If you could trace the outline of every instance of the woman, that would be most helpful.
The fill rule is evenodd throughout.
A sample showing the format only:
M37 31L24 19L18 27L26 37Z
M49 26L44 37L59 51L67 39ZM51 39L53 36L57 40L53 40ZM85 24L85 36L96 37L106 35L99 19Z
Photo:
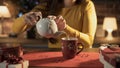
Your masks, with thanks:
M49 17L54 17L59 30L60 31L64 31L71 37L77 37L80 43L81 41L82 43L83 44L85 48L90 48L92 46L93 42L96 29L97 23L96 13L95 10L93 2L89 0L62 0L64 1L60 0L48 0L47 3L44 3L37 6L30 12L22 16L22 17L15 20L15 23L13 27L13 32L17 34L21 33L21 32L26 30L27 29L28 29L34 25L35 25L38 19L38 16ZM60 42L61 36L58 38L52 38L52 36L47 36L47 38L50 38L49 47L58 48L62 46L60 46L61 44ZM21 26L25 26L24 28ZM27 24L22 24L25 23Z

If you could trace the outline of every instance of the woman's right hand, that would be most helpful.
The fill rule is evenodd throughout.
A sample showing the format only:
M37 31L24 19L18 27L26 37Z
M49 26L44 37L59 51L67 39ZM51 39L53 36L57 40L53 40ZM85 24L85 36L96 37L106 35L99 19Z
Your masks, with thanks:
M30 12L28 13L27 13L23 16L25 20L25 23L29 25L33 25L31 26L35 25L38 20L42 17L42 13L40 12Z

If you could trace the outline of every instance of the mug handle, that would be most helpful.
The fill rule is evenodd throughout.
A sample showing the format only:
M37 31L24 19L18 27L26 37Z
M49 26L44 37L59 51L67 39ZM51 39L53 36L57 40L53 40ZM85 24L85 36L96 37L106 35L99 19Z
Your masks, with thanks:
M78 45L78 52L75 54L78 55L82 50L83 52L84 47L85 46L81 43L76 44ZM82 48L79 48L80 45Z

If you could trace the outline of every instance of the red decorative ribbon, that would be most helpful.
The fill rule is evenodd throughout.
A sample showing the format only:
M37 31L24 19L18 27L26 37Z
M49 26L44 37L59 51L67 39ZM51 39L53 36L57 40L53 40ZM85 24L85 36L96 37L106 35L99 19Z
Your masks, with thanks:
M23 53L23 51L21 47L19 45L18 47L6 48L4 48L0 49L1 53L0 51L1 55L0 61L2 61L0 62L6 61L6 63L8 63L6 67L7 68L8 68L8 65L11 64L17 64L21 63L22 65L22 68L23 68L23 64L21 62L23 61L23 58L21 57L21 53Z

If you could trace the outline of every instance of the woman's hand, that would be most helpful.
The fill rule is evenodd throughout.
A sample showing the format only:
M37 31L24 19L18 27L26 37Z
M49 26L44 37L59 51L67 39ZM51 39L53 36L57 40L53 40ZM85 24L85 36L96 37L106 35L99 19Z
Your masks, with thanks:
M50 15L50 16L47 17L53 19L54 19L57 25L59 31L63 31L66 27L66 23L65 19L61 16L58 16L58 17ZM54 38L55 36L51 34L52 35L46 35L46 38Z
M66 27L66 21L62 16L58 16L58 18L57 16L55 20L58 27L59 31L63 31Z
M29 25L35 25L36 23L39 19L40 18L42 17L42 13L40 12L30 12L28 13L23 16L25 20L25 24L26 23Z
M58 17L54 16L48 16L48 18L50 18L54 19L57 25L59 31L63 31L66 27L66 20L61 16L56 16Z

